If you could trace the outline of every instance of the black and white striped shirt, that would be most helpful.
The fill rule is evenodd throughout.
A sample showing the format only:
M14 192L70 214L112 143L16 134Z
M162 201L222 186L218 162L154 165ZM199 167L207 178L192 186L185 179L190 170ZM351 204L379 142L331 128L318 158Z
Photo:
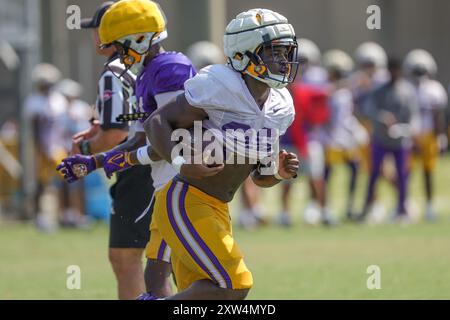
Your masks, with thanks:
M124 74L120 79L114 75L111 69L117 74L123 73L124 67L117 58L109 64L109 68L105 68L98 83L98 88L96 104L101 128L105 130L114 128L119 129L128 129L128 123L124 122L117 122L116 117L121 114L133 112L132 106L130 105L129 98L134 96L135 76L129 71Z

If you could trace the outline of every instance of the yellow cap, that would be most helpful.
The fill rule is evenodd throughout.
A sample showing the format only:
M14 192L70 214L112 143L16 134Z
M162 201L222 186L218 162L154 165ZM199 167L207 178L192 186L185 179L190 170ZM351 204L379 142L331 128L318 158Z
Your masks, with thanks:
M149 0L122 0L112 5L106 12L102 18L99 29L99 34L102 45L106 45L109 44L125 36L138 33L161 32L165 30L165 21L164 16L158 4Z

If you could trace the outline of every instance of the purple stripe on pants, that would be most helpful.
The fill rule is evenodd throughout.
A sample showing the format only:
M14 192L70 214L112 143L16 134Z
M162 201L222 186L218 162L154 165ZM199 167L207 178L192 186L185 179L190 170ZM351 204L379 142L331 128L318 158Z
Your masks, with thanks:
M167 246L166 242L163 239L162 241L158 251L157 258L159 260L163 260L165 250Z
M178 238L193 259L209 276L216 284L220 284L217 280L209 270L202 262L194 251L190 246L182 234L175 220L173 211L172 204L173 191L176 185L176 181L173 181L168 191L166 200L166 204L168 212L168 217L172 227Z
M188 184L183 183L183 187L181 193L179 201L179 206L183 220L191 234L199 245L222 276L226 283L226 288L232 289L232 282L230 277L217 258L209 248L200 236L188 218L187 213L185 207L185 199L188 188Z
M372 166L370 176L366 201L366 207L374 198L375 185L381 172L381 168L385 154L391 154L394 156L397 175L398 203L397 210L397 214L406 214L406 204L408 180L407 166L407 162L410 149L408 148L403 148L395 149L383 146L373 142L372 149Z

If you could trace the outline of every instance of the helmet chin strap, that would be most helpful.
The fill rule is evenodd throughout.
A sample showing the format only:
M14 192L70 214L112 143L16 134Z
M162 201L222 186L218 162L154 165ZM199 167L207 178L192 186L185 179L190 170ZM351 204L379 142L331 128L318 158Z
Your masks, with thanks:
M139 62L132 64L129 68L130 71L137 76L140 75L140 74L144 68L144 66L145 56L142 56Z

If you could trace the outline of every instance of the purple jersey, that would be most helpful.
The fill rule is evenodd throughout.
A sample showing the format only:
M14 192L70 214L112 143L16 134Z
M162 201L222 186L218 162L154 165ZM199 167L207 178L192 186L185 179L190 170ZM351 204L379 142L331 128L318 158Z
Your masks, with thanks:
M175 91L184 90L184 82L196 75L196 71L190 60L186 56L181 53L175 52L164 52L153 58L145 67L142 72L138 77L136 81L136 88L135 93L140 109L150 114L157 109L157 105L155 98L155 96L162 93Z

